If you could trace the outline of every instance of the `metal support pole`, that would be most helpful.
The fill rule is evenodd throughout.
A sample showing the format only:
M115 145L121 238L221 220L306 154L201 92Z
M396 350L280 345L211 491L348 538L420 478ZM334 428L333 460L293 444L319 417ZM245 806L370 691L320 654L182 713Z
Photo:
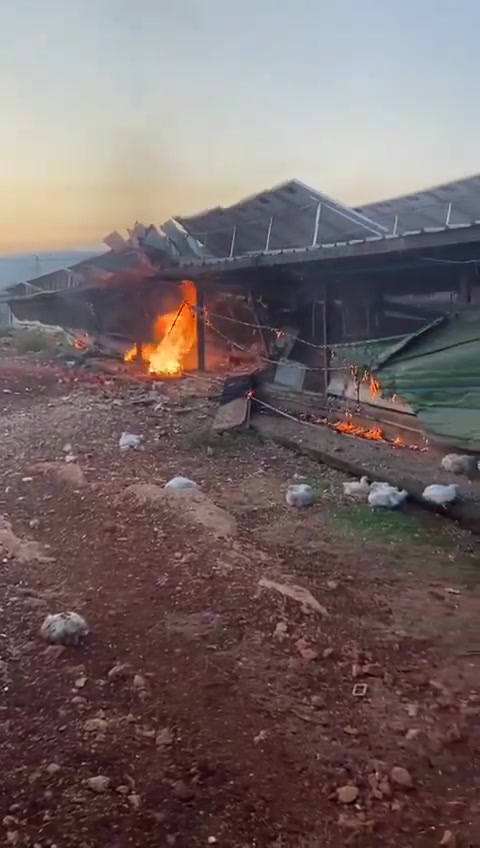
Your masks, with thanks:
M314 228L312 243L312 247L316 246L318 237L319 225L321 213L322 204L320 201L317 206L315 217Z
M398 226L399 220L398 216L399 215L395 216L393 231L393 235L396 236L398 235Z
M206 371L205 341L205 321L204 298L203 289L196 284L196 311L197 333L197 365L199 371Z
M450 226L450 222L452 209L452 204L451 201L448 205L446 218L445 225L446 227Z
M268 228L266 238L265 247L264 249L266 253L269 249L270 240L273 222L273 215L269 220Z
M231 243L230 247L229 258L233 258L234 254L235 243L236 235L236 225L233 229Z

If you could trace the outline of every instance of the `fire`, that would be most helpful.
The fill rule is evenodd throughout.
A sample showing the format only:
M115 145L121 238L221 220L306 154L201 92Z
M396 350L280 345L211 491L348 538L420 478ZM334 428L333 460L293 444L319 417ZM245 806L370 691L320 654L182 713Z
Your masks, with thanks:
M404 448L415 451L424 452L428 449L427 446L421 447L415 444L410 444L406 442L402 436L398 435L393 438L388 438L380 427L363 427L353 422L351 413L345 413L345 419L340 421L329 423L330 427L338 432L349 435L360 437L367 440L376 441L381 441L399 448Z
M148 366L148 373L158 375L176 375L182 373L182 367L185 356L192 350L196 342L197 334L197 327L195 314L196 298L196 292L194 284L190 281L182 281L182 288L183 301L177 310L157 317L154 326L154 343L142 345L141 357ZM137 354L137 349L135 345L124 356L125 361L134 360Z
M344 433L361 437L368 440L381 441L386 441L382 431L380 427L364 428L355 424L349 420L333 422L330 426L338 432Z
M369 385L371 398L374 399L380 392L380 385L373 375L369 375Z

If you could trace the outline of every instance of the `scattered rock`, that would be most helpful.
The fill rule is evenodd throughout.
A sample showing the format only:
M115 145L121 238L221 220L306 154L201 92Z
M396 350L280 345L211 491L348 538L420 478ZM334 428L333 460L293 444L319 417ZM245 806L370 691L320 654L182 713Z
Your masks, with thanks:
M57 469L56 475L59 481L75 488L82 488L85 484L85 476L79 464L72 461L70 464L63 465Z
M119 785L115 790L118 794L123 796L127 796L130 794L131 790L129 786L123 785Z
M138 690L145 690L147 687L147 682L145 678L141 675L137 674L135 674L133 680L133 687Z
M140 795L136 794L131 794L128 796L128 800L132 807L137 810L140 809L141 805L141 799Z
M127 677L130 670L130 666L126 663L116 663L109 671L107 676L109 680L125 679Z
M34 529L38 529L40 525L40 521L38 518L34 518L30 520L29 523L30 528Z
M318 656L318 652L311 648L309 642L303 636L294 643L303 660L309 662L315 660Z
M442 838L439 844L440 846L444 846L444 848L457 848L457 840L455 834L449 830L445 830Z
M103 775L98 775L87 780L87 786L94 792L98 794L102 794L108 791L110 787L110 778Z
M312 706L316 709L321 709L325 706L325 702L324 698L320 695L316 695L312 696L311 701Z
M46 771L49 776L53 776L58 773L61 769L60 765L56 763L51 763L47 766Z
M328 590L333 591L337 590L339 587L338 581L330 580L326 582L326 586Z
M76 696L72 698L71 703L79 709L81 710L86 708L88 704L88 702L86 698L81 696Z
M392 794L392 789L388 779L386 778L385 778L380 781L378 785L380 791L384 797L390 797Z
M322 654L323 659L327 659L329 658L333 655L334 651L334 649L330 647L324 650Z
M176 798L185 802L191 801L194 797L194 793L193 789L186 784L184 780L178 780L173 785L173 792Z
M104 733L107 729L108 726L107 721L101 718L92 718L87 720L84 724L83 728L86 733Z
M288 626L285 621L279 621L276 626L273 635L279 642L283 641L287 636L287 630Z
M76 689L80 689L84 688L87 682L87 677L83 675L75 680L74 685Z
M10 828L14 827L19 824L18 820L15 816L11 815L7 815L3 818L2 822L5 828Z
M289 597L302 605L302 608L306 611L312 610L319 613L324 616L328 616L328 612L325 607L320 604L314 597L309 590L294 584L285 584L276 582L266 578L261 578L259 582L260 587L273 590L278 592L285 597Z
M359 791L357 787L353 785L346 785L336 789L336 791L338 802L346 805L354 803L358 799Z
M391 769L390 776L391 781L395 784L403 788L408 789L413 788L413 779L410 773L406 768L396 766Z
M6 840L9 845L17 845L20 837L19 831L7 830L6 835Z
M160 731L156 737L156 746L161 747L171 745L173 741L173 735L171 731L167 726Z

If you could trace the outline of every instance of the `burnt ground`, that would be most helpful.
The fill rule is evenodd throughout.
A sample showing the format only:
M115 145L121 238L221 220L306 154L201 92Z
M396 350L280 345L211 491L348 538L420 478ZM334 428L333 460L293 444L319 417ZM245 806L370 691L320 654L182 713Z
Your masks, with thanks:
M476 540L439 518L413 512L379 514L342 497L342 475L246 434L213 438L208 429L217 405L205 396L219 391L216 382L193 378L160 386L161 408L137 405L138 385L106 379L77 379L65 370L5 356L0 364L0 513L12 524L0 526L0 679L1 797L2 845L90 848L94 846L257 846L319 848L326 846L480 846L480 704L479 571ZM47 611L77 610L87 617L92 632L83 645L60 652L42 643L38 631ZM180 501L162 500L156 488L178 473L190 476L224 513L214 514L207 500L193 510ZM317 502L312 509L297 512L285 504L286 485L301 476L316 486ZM327 615L258 583L263 578L308 589ZM124 429L144 436L143 450L120 453L117 440ZM69 441L79 461L67 467L61 449ZM149 483L142 502L127 486ZM230 536L218 535L226 522Z

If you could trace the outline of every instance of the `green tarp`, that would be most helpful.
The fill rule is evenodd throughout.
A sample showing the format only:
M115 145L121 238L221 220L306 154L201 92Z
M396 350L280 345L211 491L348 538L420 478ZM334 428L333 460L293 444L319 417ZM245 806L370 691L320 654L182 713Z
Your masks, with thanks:
M364 342L353 347L344 346L338 349L338 357L357 366L369 368L375 376L385 397L397 395L414 409L428 433L440 440L463 449L480 450L480 309L472 308L467 311L439 319L418 332L395 343Z

